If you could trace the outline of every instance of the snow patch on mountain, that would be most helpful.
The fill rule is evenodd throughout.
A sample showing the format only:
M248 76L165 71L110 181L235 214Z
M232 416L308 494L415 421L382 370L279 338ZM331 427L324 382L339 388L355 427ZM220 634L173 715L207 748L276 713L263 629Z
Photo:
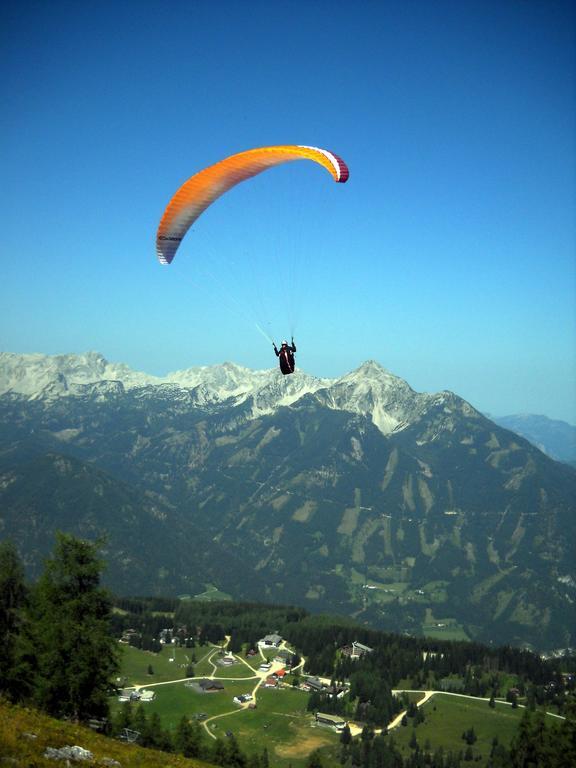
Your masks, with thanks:
M405 381L388 371L375 361L367 361L354 371L338 379L318 378L299 371L290 376L283 376L277 368L266 370L253 370L228 362L218 365L194 367L159 377L136 371L121 363L110 363L99 353L89 352L81 355L21 355L0 352L0 395L8 393L46 400L83 395L97 400L120 396L130 389L137 397L155 396L193 406L243 406L243 418L254 418L272 413L280 407L293 405L306 396L311 396L322 406L369 417L378 429L385 435L398 431L415 422L429 408L439 404L445 393L434 395L416 393Z
M8 392L36 397L43 390L50 391L54 394L59 391L63 395L71 391L71 384L90 384L103 381L120 381L126 389L153 384L160 384L163 380L147 374L134 371L123 363L110 363L98 352L88 352L80 355L72 354L56 355L52 356L39 354L19 354L0 352L0 395Z
M314 397L326 407L364 415L369 415L372 421L383 434L389 434L404 428L424 412L430 403L430 395L418 394L402 379L389 372L378 363L370 359L354 371L337 380L325 389L317 392Z

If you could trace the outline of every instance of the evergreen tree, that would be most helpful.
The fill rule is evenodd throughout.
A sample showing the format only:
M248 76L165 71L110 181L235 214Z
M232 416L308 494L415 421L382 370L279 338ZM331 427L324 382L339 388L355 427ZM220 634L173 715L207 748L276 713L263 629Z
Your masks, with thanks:
M340 737L340 741L343 745L347 746L351 743L352 738L349 726L347 722L343 729Z
M0 690L12 700L23 699L30 690L29 670L24 662L23 641L24 610L26 601L26 589L22 565L12 541L0 542L0 649Z
M200 727L197 721L191 721L184 715L179 722L174 737L174 744L176 751L181 753L186 757L199 757L201 750L201 738Z
M555 751L556 733L554 739L550 739L550 733L546 727L543 712L533 714L526 710L510 748L510 768L530 768L540 766L546 766L546 768L554 768L559 765L568 767L568 763L558 761L558 757L562 761L562 755L552 756Z
M77 721L85 721L91 717L102 717L108 714L108 696L115 689L111 682L119 668L117 643L108 630L112 604L107 592L100 587L101 564L95 544L59 532L53 556L46 561L45 569L32 594L31 629L38 656L38 668L34 695L39 706L50 714L59 717L65 716Z
M306 765L306 768L324 768L324 765L318 750L313 751L308 758Z
M146 721L146 726L142 734L141 742L142 746L151 747L164 751L172 751L173 746L170 735L167 731L165 731L162 725L161 719L158 713L154 712Z
M126 729L131 729L133 726L133 715L131 705L129 701L125 701L117 712L114 719L114 732L119 733Z
M221 766L225 766L227 758L227 752L226 745L222 739L218 738L214 743L211 752L210 760L215 764Z
M246 768L247 763L247 759L241 751L234 734L230 733L228 736L225 751L225 761L224 765L228 768Z
M140 704L137 708L132 717L132 722L125 726L137 732L141 735L146 734L148 729L147 717L144 705ZM131 713L131 706L129 702L126 702L127 708Z

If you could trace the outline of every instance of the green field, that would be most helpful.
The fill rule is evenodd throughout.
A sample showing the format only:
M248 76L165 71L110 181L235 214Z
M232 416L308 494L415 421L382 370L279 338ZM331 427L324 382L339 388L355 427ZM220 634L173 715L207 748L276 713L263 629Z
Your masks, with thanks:
M275 689L257 688L255 709L242 709L233 702L233 697L243 693L253 693L258 681L249 666L256 668L263 660L260 654L247 660L250 666L240 662L230 667L222 667L215 662L221 657L217 647L207 646L190 649L169 647L158 654L152 654L122 645L123 672L128 684L138 684L151 688L156 694L155 700L145 705L147 714L158 712L166 728L174 729L184 714L190 718L203 712L207 732L215 737L233 732L243 752L260 754L267 747L271 766L302 768L311 752L320 747L338 748L339 738L333 731L315 726L311 713L307 712L308 694L288 686ZM468 744L460 737L472 726L478 739L472 747L479 768L486 765L494 737L508 747L525 710L499 702L492 710L485 701L437 692L424 706L425 721L415 729L411 719L407 727L398 727L389 735L406 757L411 751L409 744L414 732L420 748L432 751L441 746L456 753L465 751ZM184 676L187 658L192 650L196 654L195 677L214 676L222 679L225 691L202 694L182 681L170 682ZM424 694L416 692L406 695L410 701L418 701ZM155 671L152 677L146 673L150 663ZM113 711L122 706L114 699ZM265 656L273 656L276 650L268 650Z
M159 653L143 651L128 645L120 645L121 653L122 686L146 685L153 683L182 679L186 677L186 669L190 663L191 656L194 652L198 658L213 649L203 648L190 649L171 646L165 648ZM148 671L150 665L154 673L149 676ZM198 665L194 664L195 674L204 674L196 671Z
M439 619L434 617L431 609L427 607L425 618L422 627L422 631L425 636L445 640L469 640L469 637L460 624L451 618L445 618Z
M294 768L301 768L312 751L323 746L338 744L339 736L330 730L314 726L312 714L306 711L308 695L301 691L288 688L279 689L259 689L257 697L257 709L244 711L239 714L221 718L209 725L214 735L231 730L238 740L241 748L248 754L253 752L260 753L265 747L268 751L271 765L284 767L290 765Z
M168 647L157 655L127 646L122 646L122 672L125 686L138 685L154 690L155 700L144 705L147 715L158 712L165 728L174 729L184 714L190 718L200 713L205 714L206 727L214 737L233 731L243 751L261 753L264 747L268 749L271 765L282 767L291 765L295 768L303 767L310 752L317 748L338 743L338 737L332 730L315 727L311 713L306 712L308 694L288 686L280 689L257 688L256 709L242 709L233 702L233 697L243 693L252 693L258 680L254 672L263 660L260 653L253 657L230 667L223 667L215 663L221 657L218 648L205 646L192 649ZM168 682L183 678L192 653L198 658L194 666L195 677L214 676L221 679L225 687L224 692L200 693L184 682ZM264 653L265 658L273 658L278 650L268 648ZM123 705L114 698L111 710L116 711ZM147 674L149 664L154 669L154 675ZM235 676L245 680L232 680Z
M409 744L414 730L421 750L428 744L431 752L441 746L445 749L455 752L464 751L468 745L461 737L463 732L473 727L478 739L472 747L474 756L480 758L474 765L481 767L486 765L494 737L498 738L499 743L508 746L523 716L525 710L521 708L514 709L509 705L499 702L494 709L490 708L487 701L483 701L440 693L436 693L424 706L425 722L414 728L410 719L407 727L399 726L390 733L404 757L412 753Z
M157 712L160 716L165 727L171 729L175 728L183 715L193 719L195 714L204 713L209 717L227 712L236 712L236 706L233 702L234 696L252 691L254 687L254 681L222 681L225 687L223 691L208 693L200 693L182 682L170 683L149 688L157 694L155 700L144 705L147 713ZM118 709L122 705L115 700L112 709Z
M144 686L154 683L174 681L185 678L188 667L192 665L195 677L208 677L213 676L227 678L247 678L252 676L262 660L260 656L254 657L256 661L247 660L249 667L241 661L229 667L217 663L221 657L219 649L213 646L197 646L193 648L186 648L167 646L159 653L146 652L127 645L120 645L122 675L120 683L121 687ZM152 666L153 674L149 675L148 668Z
M220 591L218 588L211 584L205 584L206 590L202 593L194 595L191 599L201 601L231 601L232 597L228 594Z

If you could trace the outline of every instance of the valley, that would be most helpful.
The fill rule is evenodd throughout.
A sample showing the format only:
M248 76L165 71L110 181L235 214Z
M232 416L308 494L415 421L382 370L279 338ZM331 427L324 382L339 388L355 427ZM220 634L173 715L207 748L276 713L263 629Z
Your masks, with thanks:
M340 613L390 631L520 644L546 651L572 647L576 621L575 526L576 472L542 453L521 437L496 425L452 393L419 394L372 360L336 382L297 375L286 385L274 371L251 372L231 364L182 372L163 382L108 363L100 356L48 358L4 357L4 372L0 377L0 526L18 543L30 574L36 573L58 527L78 535L107 536L107 584L128 594L201 594L209 587L235 599L292 602L313 610Z

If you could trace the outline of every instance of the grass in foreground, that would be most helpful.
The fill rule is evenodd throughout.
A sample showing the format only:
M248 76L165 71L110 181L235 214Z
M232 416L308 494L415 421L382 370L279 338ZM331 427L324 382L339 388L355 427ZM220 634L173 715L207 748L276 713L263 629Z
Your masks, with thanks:
M11 705L0 699L0 763L23 768L34 766L38 768L55 768L55 760L43 757L46 747L81 746L94 754L94 763L102 763L105 759L117 761L124 768L209 768L209 764L201 761L168 754L127 744L99 735L88 728L53 719L35 710Z

